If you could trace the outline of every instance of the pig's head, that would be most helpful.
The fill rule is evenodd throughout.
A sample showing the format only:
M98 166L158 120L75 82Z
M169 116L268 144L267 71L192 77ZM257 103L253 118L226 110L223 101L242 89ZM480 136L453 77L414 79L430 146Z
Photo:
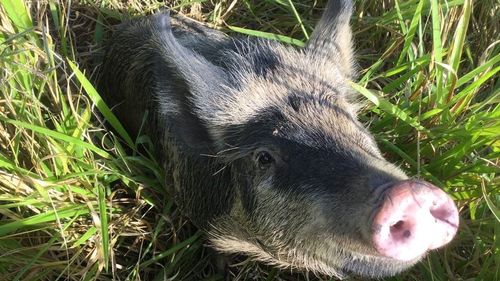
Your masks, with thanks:
M224 252L243 253L273 264L303 268L324 274L341 276L345 272L353 272L365 276L378 277L396 274L419 261L429 251L450 242L457 230L458 212L453 202L444 192L428 183L410 179L396 167L383 158L372 136L357 119L349 81L352 72L351 57L351 34L348 22L351 12L350 1L331 1L305 49L298 50L267 41L234 41L235 47L225 52L220 64L214 65L201 56L179 44L170 32L161 33L169 38L160 41L170 64L178 70L178 79L183 80L189 91L190 115L208 136L198 142L207 142L230 177L231 182L226 191L231 196L225 213L212 219L206 228L214 248ZM188 127L184 140L196 140L196 134L190 134ZM163 30L169 30L168 22L164 22Z

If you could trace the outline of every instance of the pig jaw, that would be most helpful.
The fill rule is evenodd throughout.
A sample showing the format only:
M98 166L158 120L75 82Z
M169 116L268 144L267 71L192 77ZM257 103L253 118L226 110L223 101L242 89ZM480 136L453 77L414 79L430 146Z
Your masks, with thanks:
M275 244L265 244L263 239L247 232L244 226L227 216L224 220L218 220L217 226L213 225L212 230L207 232L211 246L220 252L228 254L239 254L243 253L255 260L276 266L284 269L288 268L311 271L315 273L344 279L353 274L373 278L378 278L396 275L417 263L419 259L408 261L399 261L374 255L362 254L356 251L347 250L349 244L353 248L360 247L359 252L365 252L370 250L349 239L344 239L340 237L324 239L324 235L316 235L300 238L292 245L286 245L285 241L274 240Z
M428 247L417 244L418 253L409 258L397 255L383 248L387 243L376 241L378 234L370 229L370 224L376 225L385 222L377 216L385 215L392 210L392 206L408 204L414 194L419 201L414 203L424 205L432 201L439 201L429 212L440 218L456 225L458 221L456 209L450 198L441 191L427 183L411 180L398 180L383 187L370 196L377 197L381 202L360 197L365 203L353 201L351 209L343 213L344 219L332 220L331 212L340 212L345 206L332 206L330 196L294 196L273 191L272 181L268 180L257 187L257 201L267 201L268 205L259 205L259 209L268 210L260 215L257 213L249 214L237 199L230 215L218 220L208 232L213 247L224 253L244 253L258 260L281 267L304 269L340 278L353 274L375 278L392 276L411 267L423 257L427 251L445 244L453 237L456 228L451 228L446 241L438 241ZM341 200L353 200L344 196ZM350 215L360 219L348 219ZM402 254L407 245L402 245ZM395 172L400 178L405 176ZM299 213L301 220L296 220ZM411 210L419 207L414 205ZM376 218L369 216L374 213ZM309 186L305 189L315 189ZM365 210L361 205L365 204ZM370 208L375 212L369 212ZM395 216L401 213L395 212ZM287 216L291 218L287 222ZM426 240L425 236L420 238Z

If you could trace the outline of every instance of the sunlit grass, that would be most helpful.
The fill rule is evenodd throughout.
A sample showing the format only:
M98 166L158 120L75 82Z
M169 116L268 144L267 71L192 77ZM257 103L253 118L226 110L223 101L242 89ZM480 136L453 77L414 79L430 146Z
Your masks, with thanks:
M100 45L113 25L128 17L153 13L166 4L154 1L85 1L67 6L71 2L0 0L0 280L163 280L170 278L181 280L222 280L214 254L203 246L203 235L179 215L175 205L165 193L162 170L154 158L151 142L145 135L132 140L101 99L93 84L101 51ZM460 207L461 227L458 236L450 246L431 254L413 269L389 280L500 280L500 254L500 193L498 180L500 148L499 72L500 68L498 4L495 0L411 1L365 0L357 2L352 21L358 62L358 83L352 85L360 94L360 100L364 105L360 119L368 124L388 158L402 166L410 174L428 180L448 191ZM270 38L301 47L311 33L325 1L248 1L167 1L169 7L228 32ZM304 275L257 264L237 256L227 274L234 280L306 280Z

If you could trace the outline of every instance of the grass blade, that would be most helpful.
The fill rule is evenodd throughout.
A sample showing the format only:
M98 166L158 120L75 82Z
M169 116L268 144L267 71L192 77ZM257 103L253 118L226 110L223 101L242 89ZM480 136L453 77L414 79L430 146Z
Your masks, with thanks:
M81 84L85 90L87 94L97 107L109 123L123 139L127 144L130 147L135 149L135 145L128 133L121 124L117 118L112 112L110 108L106 105L104 101L97 92L93 85L91 84L85 76L78 68L74 63L68 60L69 65L75 74L78 80Z
M84 215L88 214L89 210L81 206L72 206L64 208L57 210L50 210L44 213L36 215L13 221L8 223L4 223L0 225L0 236L4 236L17 230L30 226L34 226L49 222L54 222L59 219L61 219Z
M69 144L71 143L77 146L80 146L88 149L96 153L104 158L111 158L111 155L107 152L89 143L62 133L45 128L30 124L20 121L8 119L0 116L0 121L12 124L16 126L28 129L33 131L65 142Z
M265 32L247 29L239 27L233 26L228 26L229 29L236 32L252 36L279 41L285 43L293 45L300 47L302 47L306 44L303 41L286 36Z
M423 127L416 119L411 117L403 110L392 104L388 101L381 97L377 95L372 91L366 89L354 83L350 83L353 88L364 96L379 108L385 112L403 121L418 130L429 133L428 130Z
M20 32L26 29L32 28L33 26L30 14L23 0L1 0L0 4L1 3L7 14L10 19L18 31Z
M298 13L292 0L288 0L288 4L293 13L296 18L301 29L307 41L309 38L309 36L307 31L305 27L301 17Z

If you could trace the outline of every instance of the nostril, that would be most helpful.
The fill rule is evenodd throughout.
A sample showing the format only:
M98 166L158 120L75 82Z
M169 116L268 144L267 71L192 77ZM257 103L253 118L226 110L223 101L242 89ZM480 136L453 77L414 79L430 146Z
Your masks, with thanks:
M398 222L391 226L393 228L397 230L402 228L402 227L404 223L404 221L400 220Z
M394 224L390 226L390 231L392 236L397 239L398 237L399 239L403 238L407 239L408 238L411 236L411 232L408 228L408 224L403 221L404 220L400 220Z
M457 227L456 223L452 221L454 216L454 212L445 206L440 206L437 208L431 208L430 211L431 214L435 219L440 221L451 225Z
M441 220L446 221L446 220L449 216L450 218L451 212L445 208L441 207L440 208L432 209L430 209L430 211L431 215L437 219Z

